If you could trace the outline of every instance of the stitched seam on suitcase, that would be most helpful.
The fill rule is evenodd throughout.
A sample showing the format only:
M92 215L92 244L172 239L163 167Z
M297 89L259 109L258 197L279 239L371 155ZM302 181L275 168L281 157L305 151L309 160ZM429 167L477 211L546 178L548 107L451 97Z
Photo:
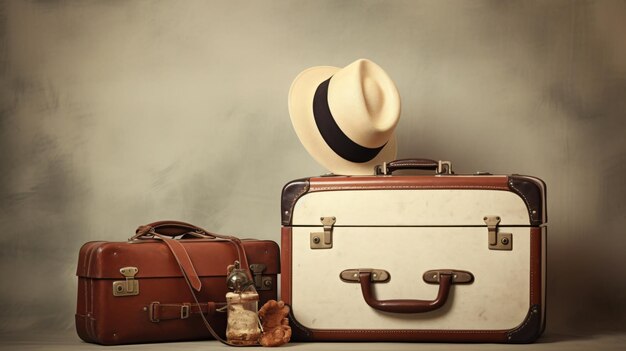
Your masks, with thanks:
M394 334L402 334L425 333L451 333L474 334L500 334L505 331L475 331L471 330L467 331L461 330L317 330L313 329L311 330L314 334L315 332L322 333L372 333L385 334L389 333Z
M526 318L526 320L518 327L514 330L509 333L509 337L511 338L520 332L523 331L530 322L532 318Z
M517 191L515 192L522 197L529 211L530 211L530 204L527 198L524 194L520 189L516 188L513 182L510 182L509 184L511 188L512 188ZM532 221L532 218L531 219Z
M431 186L427 185L399 185L391 186L387 185L359 186L349 186L317 186L310 191L341 190L369 189L374 190L381 189L443 189L441 190L450 189L478 189L505 190L510 190L506 187L492 186L487 186L457 185L459 186L451 185L444 185L446 186L435 185Z
M295 196L291 202L289 211L290 210L291 211L295 205L295 204L302 195L308 191L308 187L303 187L303 190L302 190Z
M535 284L534 266L534 262L540 258L541 252L541 248L538 253L535 249L536 245L532 244L533 240L537 240L541 240L541 237L536 239L536 234L533 234L533 229L530 229L531 246L530 251L531 252L530 259L530 305L533 305L535 301L534 288Z

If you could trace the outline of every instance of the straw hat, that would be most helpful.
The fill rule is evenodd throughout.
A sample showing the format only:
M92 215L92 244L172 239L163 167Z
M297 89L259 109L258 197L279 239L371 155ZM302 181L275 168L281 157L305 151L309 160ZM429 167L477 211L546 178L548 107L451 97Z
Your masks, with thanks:
M293 82L289 92L288 103L291 120L298 137L311 156L323 166L333 173L347 175L365 175L374 173L374 166L383 162L394 160L396 156L396 139L394 131L399 119L400 111L400 98L395 84L383 69L373 62L366 59L360 59L343 68L324 66L312 67L300 73Z

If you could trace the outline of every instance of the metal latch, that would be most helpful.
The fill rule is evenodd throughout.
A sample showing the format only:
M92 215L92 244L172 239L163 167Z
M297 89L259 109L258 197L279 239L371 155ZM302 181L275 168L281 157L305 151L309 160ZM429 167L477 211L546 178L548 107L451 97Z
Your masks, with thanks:
M512 233L498 233L498 225L502 219L498 216L485 216L483 219L487 225L488 231L488 245L489 249L494 250L512 250Z
M273 280L271 276L263 276L262 273L266 268L266 264L251 264L249 267L252 272L255 288L260 291L271 290L273 285Z
M439 160L438 163L437 167L436 172L437 175L446 174L454 174L451 167L451 162L449 161L443 161Z
M310 232L310 249L328 249L332 248L333 244L332 239L333 226L336 221L336 217L321 217L320 219L323 225L324 231L322 232Z
M138 273L138 268L134 267L125 267L120 269L120 273L127 279L124 281L113 281L113 296L133 296L139 294L139 281L134 279L134 276Z
M190 312L190 305L188 304L184 304L181 306L180 315L180 319L185 319L189 318Z

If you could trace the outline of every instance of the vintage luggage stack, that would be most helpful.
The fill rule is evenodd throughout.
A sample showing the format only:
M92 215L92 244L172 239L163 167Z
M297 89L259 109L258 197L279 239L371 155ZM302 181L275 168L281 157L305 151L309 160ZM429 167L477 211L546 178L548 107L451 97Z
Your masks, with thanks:
M543 331L545 315L546 241L546 191L544 182L535 177L516 175L493 175L486 173L459 175L453 173L449 162L416 159L393 161L377 167L377 176L330 176L295 180L285 186L282 193L282 299L292 306L294 339L305 341L417 341L525 343L534 341ZM400 171L405 169L435 170L424 176Z
M77 272L78 280L78 296L76 316L76 326L78 334L84 341L108 345L147 342L209 339L213 337L199 314L202 313L213 328L222 336L225 329L226 313L215 311L224 305L227 290L226 279L226 268L237 260L249 267L260 297L260 304L277 297L277 275L279 271L279 248L275 242L266 240L241 240L231 237L212 234L192 225L181 222L168 221L153 223L139 228L137 234L127 242L88 242L80 250Z

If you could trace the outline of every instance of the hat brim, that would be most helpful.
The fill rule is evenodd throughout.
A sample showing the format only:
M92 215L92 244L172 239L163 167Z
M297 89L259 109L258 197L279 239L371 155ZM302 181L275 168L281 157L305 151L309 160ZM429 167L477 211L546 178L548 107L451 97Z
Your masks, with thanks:
M374 174L374 166L396 159L397 150L395 130L384 147L372 160L362 163L357 163L349 161L336 154L325 142L316 125L313 114L313 97L318 86L341 68L329 66L320 66L310 68L300 73L293 82L290 89L288 99L288 108L292 124L302 144L312 157L319 163L334 174L349 175L369 175Z

